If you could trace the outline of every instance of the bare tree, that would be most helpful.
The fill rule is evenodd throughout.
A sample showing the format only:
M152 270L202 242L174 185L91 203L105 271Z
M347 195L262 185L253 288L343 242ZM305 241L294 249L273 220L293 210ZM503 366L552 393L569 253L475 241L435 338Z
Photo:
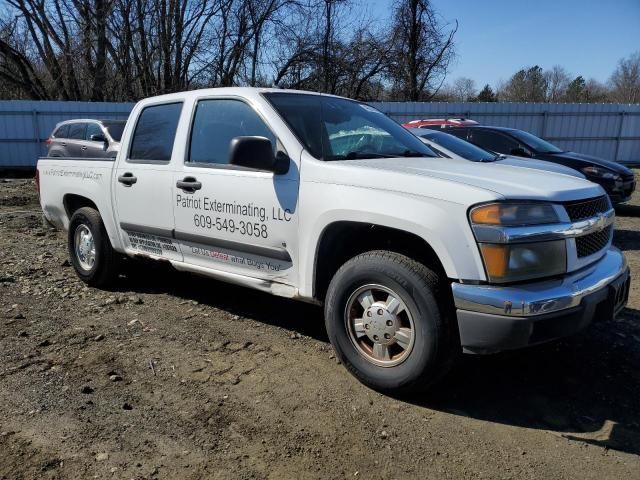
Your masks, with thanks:
M454 27L448 30L441 24L429 0L397 0L394 7L393 30L393 40L394 44L393 61L390 70L390 77L393 83L394 94L398 99L415 101L431 99L442 85L448 69L449 64L454 54L453 41L457 28L457 21Z
M466 77L459 77L447 88L451 100L463 102L475 100L478 92L474 80Z
M558 102L562 101L566 93L568 85L571 80L570 76L566 70L561 65L554 65L551 69L544 72L543 74L547 89L546 94L546 102Z
M39 74L25 49L18 49L18 45L26 45L26 41L19 42L14 48L12 41L16 36L16 22L5 24L0 27L0 75L1 83L4 88L0 89L0 94L4 94L5 98L20 97L22 91L28 99L39 100L45 100L50 99L46 86L42 84Z
M640 103L640 50L626 58L620 60L616 69L610 78L611 96L613 100L622 103Z

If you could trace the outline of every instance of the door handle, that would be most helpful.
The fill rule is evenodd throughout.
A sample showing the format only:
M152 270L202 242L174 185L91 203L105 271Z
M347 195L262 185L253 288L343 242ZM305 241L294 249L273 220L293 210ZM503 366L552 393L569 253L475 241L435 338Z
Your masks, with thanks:
M186 177L182 180L177 181L176 186L186 192L192 193L202 188L202 184L195 179L197 178L191 177Z
M86 150L87 148L87 146L82 146L81 148L82 150Z
M131 186L137 182L137 177L135 177L132 173L128 172L127 172L122 175L118 177L118 181L126 186L130 187Z
M67 145L67 143L66 142L62 142L61 145L66 147Z

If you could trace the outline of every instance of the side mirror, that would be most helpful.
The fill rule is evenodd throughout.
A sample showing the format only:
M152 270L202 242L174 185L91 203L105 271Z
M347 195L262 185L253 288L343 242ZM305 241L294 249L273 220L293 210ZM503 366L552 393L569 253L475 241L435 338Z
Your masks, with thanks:
M92 134L90 137L91 142L92 141L101 142L106 142L106 139L104 135L102 134Z
M285 174L288 170L290 161L287 155L281 152L274 156L273 147L271 141L264 137L256 136L241 136L232 138L230 145L230 164L261 170L271 171L277 174Z
M514 148L510 151L510 155L524 157L532 157L532 156L531 152L526 149L522 147L516 147L518 148Z

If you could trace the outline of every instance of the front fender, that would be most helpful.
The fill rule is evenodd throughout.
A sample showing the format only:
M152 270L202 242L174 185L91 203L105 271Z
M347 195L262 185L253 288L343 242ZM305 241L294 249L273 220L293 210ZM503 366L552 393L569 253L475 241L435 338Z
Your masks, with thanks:
M418 236L428 243L438 257L448 277L452 279L486 280L478 249L467 219L467 206L457 203L402 193L331 184L309 183L301 188L301 211L306 213L300 218L300 295L311 298L313 294L318 247L324 231L333 223L347 221L373 224L408 232Z

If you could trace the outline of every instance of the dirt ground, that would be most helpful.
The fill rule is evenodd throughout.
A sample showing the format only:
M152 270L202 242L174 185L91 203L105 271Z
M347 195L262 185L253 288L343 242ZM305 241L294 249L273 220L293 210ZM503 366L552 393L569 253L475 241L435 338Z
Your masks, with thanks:
M23 180L0 184L0 479L63 478L261 479L362 478L475 479L479 478L640 479L640 282L634 279L629 306L616 321L598 321L578 336L529 350L485 357L465 356L447 379L428 395L400 400L384 396L361 386L335 359L323 328L322 309L151 265L130 270L114 292L86 288L76 277L67 260L65 233L41 228L34 183ZM630 205L617 208L615 244L626 252L633 274L640 271L640 193Z

